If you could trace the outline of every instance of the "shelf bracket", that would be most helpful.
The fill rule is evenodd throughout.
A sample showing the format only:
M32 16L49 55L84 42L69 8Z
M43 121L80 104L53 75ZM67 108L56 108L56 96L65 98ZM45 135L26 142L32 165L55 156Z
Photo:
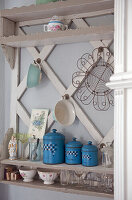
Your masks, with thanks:
M9 46L3 45L1 45L3 52L12 70L14 68L15 62L15 48Z

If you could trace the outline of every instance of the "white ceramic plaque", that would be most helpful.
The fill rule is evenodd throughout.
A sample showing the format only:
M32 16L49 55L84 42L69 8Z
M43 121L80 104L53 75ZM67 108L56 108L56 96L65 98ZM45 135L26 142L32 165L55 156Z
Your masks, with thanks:
M45 134L46 126L48 117L48 113L50 111L47 109L33 109L32 111L31 118L30 122L29 133L31 136L31 138L34 134L35 138L43 139L43 135Z

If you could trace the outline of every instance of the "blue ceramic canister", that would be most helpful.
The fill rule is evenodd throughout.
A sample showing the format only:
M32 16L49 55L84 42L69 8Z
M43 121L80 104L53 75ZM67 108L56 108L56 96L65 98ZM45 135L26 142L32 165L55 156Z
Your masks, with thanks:
M85 166L89 167L92 166L97 166L98 164L98 149L94 144L93 146L91 141L88 141L88 144L83 146L82 149L82 165Z
M64 158L65 142L65 136L63 134L59 133L58 133L56 129L53 129L52 132L50 132L45 135L44 134L43 141L43 163L48 164L57 164L64 163Z
M76 142L76 138L72 138L74 139L70 142L66 144L65 149L65 163L70 164L81 164L82 162L82 155L81 150L82 146L81 142L77 141Z

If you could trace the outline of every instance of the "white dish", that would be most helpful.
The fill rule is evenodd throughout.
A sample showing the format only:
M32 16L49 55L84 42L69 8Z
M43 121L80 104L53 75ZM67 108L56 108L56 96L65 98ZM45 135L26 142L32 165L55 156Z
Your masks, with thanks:
M24 182L32 182L34 177L36 174L36 170L27 168L25 167L21 167L19 170L20 174L22 177Z
M70 101L69 100L65 100L65 99L60 101L56 104L55 109L55 117L57 121L61 124L65 126L69 126L70 125L74 122L75 118L76 114L75 116L75 111L74 107Z
M42 179L44 182L44 184L49 184L47 185L51 184L54 184L54 180L56 179L58 175L57 172L47 172L42 170L38 170L38 172L40 179Z

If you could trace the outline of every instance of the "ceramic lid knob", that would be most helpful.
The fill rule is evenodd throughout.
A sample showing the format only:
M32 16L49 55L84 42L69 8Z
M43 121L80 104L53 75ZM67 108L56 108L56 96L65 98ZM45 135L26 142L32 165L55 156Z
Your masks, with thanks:
M92 141L88 141L88 145L92 145Z

